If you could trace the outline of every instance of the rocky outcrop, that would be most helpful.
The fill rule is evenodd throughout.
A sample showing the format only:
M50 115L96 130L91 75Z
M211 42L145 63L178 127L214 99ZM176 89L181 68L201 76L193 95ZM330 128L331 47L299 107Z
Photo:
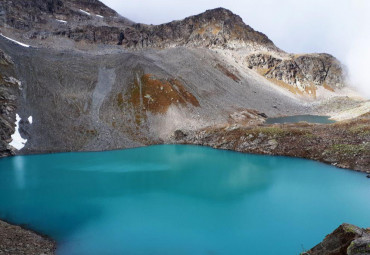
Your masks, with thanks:
M77 42L82 41L93 43L117 44L120 31L128 26L131 26L132 22L122 17L99 1L97 0L32 0L28 1L18 0L8 0L0 2L0 26L6 31L11 32L20 38L29 39L36 39L42 42L46 39L58 37L63 38L67 38Z
M41 255L39 254L50 255L55 254L56 245L54 241L46 237L25 229L19 226L9 224L3 221L0 221L0 254L5 255L27 254L28 255Z
M341 88L345 86L346 73L344 68L338 60L329 54L321 54L287 55L283 57L276 57L272 55L259 53L247 56L245 61L248 68L253 69L257 71L266 78L271 80L279 84L283 83L291 87L291 91L297 93L305 93L315 95L317 87L321 86L331 91Z
M261 125L259 121L246 124L240 124L230 123L226 125L205 128L197 131L193 131L181 130L184 135L175 135L176 143L203 145L221 149L233 150L242 152L275 155L281 155L305 158L317 160L340 167L370 173L370 112L356 119L341 122L328 125L303 123L285 124ZM249 117L250 120L258 119L258 115L253 118Z
M102 19L108 23L115 23L122 25L131 24L131 22L124 18L119 16L116 12L106 6L98 0L31 0L27 1L19 0L7 0L1 2L0 20L4 22L1 26L12 28L26 32L38 32L47 36L47 34L58 28L64 20L69 28L78 25L85 25Z
M11 136L15 131L15 124L17 104L17 98L19 94L21 84L18 80L14 78L14 63L11 58L0 49L0 157L12 155L14 154L14 149L8 144L12 141Z
M323 241L308 251L300 254L303 255L361 255L370 254L370 229L363 229L353 225L344 223L338 227L335 231L325 237Z

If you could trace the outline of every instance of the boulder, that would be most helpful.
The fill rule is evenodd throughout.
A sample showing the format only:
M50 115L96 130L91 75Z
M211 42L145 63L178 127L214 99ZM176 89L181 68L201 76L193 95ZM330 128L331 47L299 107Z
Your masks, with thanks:
M350 224L344 223L338 227L335 231L325 237L323 241L308 251L300 254L303 255L360 255L370 254L370 229L363 229L356 226Z

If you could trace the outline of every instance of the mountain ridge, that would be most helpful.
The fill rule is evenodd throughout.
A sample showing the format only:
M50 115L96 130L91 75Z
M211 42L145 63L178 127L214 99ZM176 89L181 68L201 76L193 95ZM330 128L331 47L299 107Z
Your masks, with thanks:
M206 11L200 14L191 16L182 20L178 20L158 25L149 25L132 22L113 11L99 1L85 1L63 0L48 1L32 0L26 3L19 0L13 1L4 1L2 8L6 11L1 13L0 18L6 26L26 33L21 36L26 39L39 39L44 40L49 37L56 36L62 36L77 41L84 41L92 43L119 44L131 48L182 46L186 45L207 47L211 46L234 47L229 41L259 44L275 50L280 51L266 35L253 29L244 23L239 16L224 8L218 8Z

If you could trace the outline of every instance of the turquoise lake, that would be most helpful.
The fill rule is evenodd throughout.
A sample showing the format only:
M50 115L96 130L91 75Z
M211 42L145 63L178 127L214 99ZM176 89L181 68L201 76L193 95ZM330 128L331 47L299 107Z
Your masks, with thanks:
M160 145L134 149L102 152L74 153L22 156L0 159L0 218L13 223L22 224L52 237L57 241L57 254L70 255L98 254L151 255L232 255L237 254L262 255L297 254L315 245L342 223L347 222L363 227L370 227L370 180L363 174L337 168L317 162L297 158L251 155L196 146L172 145Z
M303 121L310 123L314 123L325 124L335 123L336 121L330 119L329 120L330 116L309 115L308 115L295 115L291 116L288 116L272 118L267 118L265 122L266 124L285 123L295 123Z

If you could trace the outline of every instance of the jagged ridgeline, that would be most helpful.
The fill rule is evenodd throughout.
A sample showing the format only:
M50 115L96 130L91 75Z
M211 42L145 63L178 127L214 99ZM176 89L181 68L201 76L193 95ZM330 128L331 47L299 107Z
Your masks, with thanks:
M262 116L269 116L317 113L317 108L310 102L343 93L342 89L345 85L345 72L339 61L329 54L289 54L278 48L267 36L244 23L241 17L223 8L208 10L198 15L160 25L145 25L128 20L97 0L1 0L0 5L0 54L0 95L4 103L0 114L1 136L2 154L60 151L103 150L173 142L175 130L198 130L205 127L228 123L257 124L263 122ZM19 138L17 149L10 144Z
M232 47L232 43L259 44L278 50L271 41L263 34L254 30L243 22L241 18L228 10L221 8L210 10L198 15L189 17L180 21L175 21L157 26L134 23L121 16L98 1L76 0L56 0L50 1L34 0L28 1L17 0L2 2L3 11L1 20L8 26L21 30L27 33L24 37L44 39L53 36L63 36L78 41L84 41L90 43L96 43L117 44L132 48L178 46L182 45L201 46L208 47L214 45Z

